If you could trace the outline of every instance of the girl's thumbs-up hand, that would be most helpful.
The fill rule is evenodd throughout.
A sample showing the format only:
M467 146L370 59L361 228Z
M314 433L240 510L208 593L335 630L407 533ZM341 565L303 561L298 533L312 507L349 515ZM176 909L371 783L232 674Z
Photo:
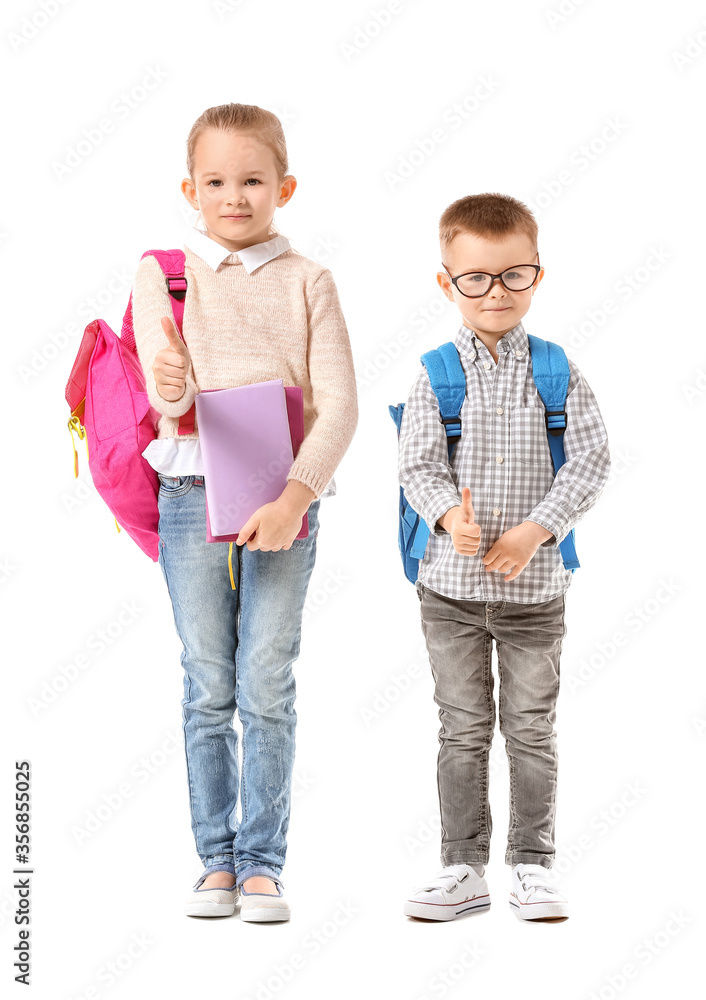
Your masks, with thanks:
M475 521L475 514L472 502L471 489L465 486L462 490L462 501L452 525L451 536L454 547L460 554L475 555L478 551L480 544L480 526Z
M156 354L152 369L159 394L165 401L178 401L184 393L186 384L186 376L190 363L190 355L187 347L170 317L162 317L161 324L169 345L161 350Z

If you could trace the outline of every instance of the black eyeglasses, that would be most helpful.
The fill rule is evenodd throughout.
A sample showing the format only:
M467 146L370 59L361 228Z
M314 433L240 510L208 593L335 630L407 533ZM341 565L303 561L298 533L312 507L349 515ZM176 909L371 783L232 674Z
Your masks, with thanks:
M517 265L506 269L498 275L480 271L468 272L454 277L450 275L446 266L442 264L452 282L460 293L466 297L481 297L488 293L496 278L500 279L505 288L512 291L522 291L532 286L541 268L540 264L533 264Z

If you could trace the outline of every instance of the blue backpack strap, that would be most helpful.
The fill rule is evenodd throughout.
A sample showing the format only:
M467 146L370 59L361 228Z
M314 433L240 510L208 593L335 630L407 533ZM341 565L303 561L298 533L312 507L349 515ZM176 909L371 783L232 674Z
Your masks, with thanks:
M429 535L429 530L426 523L407 501L401 484L399 490L399 507L398 546L402 557L405 574L410 582L415 583L418 573L418 561L423 558ZM399 438L405 403L401 403L395 406L389 405L389 412L396 426Z
M449 460L461 434L460 412L465 398L466 380L454 342L447 342L438 349L426 352L421 358L427 370L432 388L437 398L447 437ZM406 499L403 488L399 487L399 517L398 544L402 557L406 578L413 583L417 580L419 560L424 557L430 533L429 525L411 506ZM389 412L396 426L399 437L405 404L401 403L396 406L388 405Z
M449 460L461 435L461 419L460 414L466 394L466 379L454 341L450 341L441 345L438 349L427 351L420 357L427 370L431 386L438 400L441 417L447 434Z
M568 362L563 348L559 345L528 334L532 361L534 381L545 408L545 420L550 450L555 474L566 461L564 448L563 437L567 422L565 406L570 374ZM575 571L580 565L576 554L574 538L574 528L570 530L559 546L565 568Z
M461 419L460 414L466 394L466 379L454 341L443 343L439 348L425 352L420 359L426 367L431 386L437 398L441 417L446 432L449 461L461 434ZM430 533L430 529L427 523L419 516L409 554L418 559L423 558ZM411 520L414 516L412 509L408 507L406 519L411 530L413 526Z

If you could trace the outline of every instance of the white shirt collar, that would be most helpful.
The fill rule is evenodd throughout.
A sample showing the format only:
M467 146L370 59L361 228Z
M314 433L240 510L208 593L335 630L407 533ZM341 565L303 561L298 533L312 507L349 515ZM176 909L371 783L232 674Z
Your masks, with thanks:
M188 228L183 244L198 255L215 271L226 257L230 256L231 251L206 235L206 230L194 226ZM248 273L252 273L256 268L278 256L290 248L290 242L286 236L278 235L267 241L244 248L237 253L243 265Z

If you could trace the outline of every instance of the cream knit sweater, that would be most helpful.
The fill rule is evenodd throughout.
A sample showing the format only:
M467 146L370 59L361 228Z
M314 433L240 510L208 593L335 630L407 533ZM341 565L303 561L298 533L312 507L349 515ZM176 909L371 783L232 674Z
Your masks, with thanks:
M133 289L133 325L138 356L144 372L149 401L158 412L157 437L198 437L198 423L193 435L178 435L178 417L189 410L198 391L233 387L282 377L284 386L302 386L303 392L305 437L286 478L304 482L320 498L352 440L358 421L357 393L351 347L332 272L290 248L249 274L236 253L228 255L216 271L188 247L184 247L187 288L182 331L191 357L184 395L176 402L165 401L158 393L152 369L157 352L169 345L161 325L162 316L174 317L163 271L153 256L144 257L137 268Z

